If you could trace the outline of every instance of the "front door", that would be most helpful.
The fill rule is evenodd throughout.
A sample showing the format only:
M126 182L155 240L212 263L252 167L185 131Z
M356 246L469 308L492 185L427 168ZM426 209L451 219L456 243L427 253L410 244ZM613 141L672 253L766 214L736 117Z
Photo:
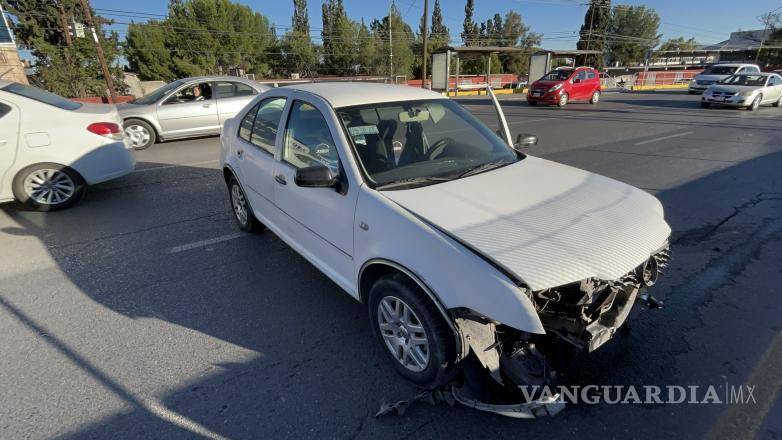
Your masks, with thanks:
M590 86L587 81L587 71L582 69L577 72L574 77L574 81L572 89L573 91L570 97L571 100L581 100L586 99L589 94L589 90Z
M12 103L8 101L0 99L0 199L4 193L11 194L10 188L3 188L4 177L14 163L16 155L18 139L20 118L20 112L18 107Z
M212 92L212 84L207 82L189 84L181 88L160 103L157 108L157 116L164 137L171 138L215 134L219 133L220 127L217 114L217 110Z
M274 200L273 176L276 170L277 134L286 101L284 96L266 98L260 101L242 116L237 139L236 152L240 170L240 180L254 212L259 220L268 224L274 224L277 218Z
M328 274L343 288L351 293L354 278L353 249L353 232L354 214L358 192L358 185L347 185L335 139L340 139L332 134L338 129L330 107L323 102L312 102L294 98L291 105L282 139L282 150L275 179L275 201L286 219L283 229L293 242L292 245L315 265ZM296 169L319 165L327 167L343 177L341 189L300 187L295 184Z

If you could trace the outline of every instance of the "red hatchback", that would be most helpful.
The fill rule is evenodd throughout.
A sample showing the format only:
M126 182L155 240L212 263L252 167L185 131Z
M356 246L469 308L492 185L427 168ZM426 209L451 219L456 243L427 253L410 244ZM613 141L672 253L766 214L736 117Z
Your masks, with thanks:
M538 103L555 104L562 107L571 101L588 101L594 105L600 100L601 88L599 74L595 69L588 67L560 67L548 73L530 86L527 98L528 103L533 106Z

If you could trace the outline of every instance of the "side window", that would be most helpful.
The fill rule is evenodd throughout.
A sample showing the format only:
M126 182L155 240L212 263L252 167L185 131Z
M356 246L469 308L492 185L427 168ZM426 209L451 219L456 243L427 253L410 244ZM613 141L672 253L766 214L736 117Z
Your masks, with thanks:
M203 101L212 99L212 87L210 82L203 82L202 83L192 84L177 91L164 102L164 105L175 104L189 103Z
M325 165L335 172L339 170L339 157L327 123L322 114L312 105L299 101L294 101L286 128L283 152L283 160L297 168L301 168L319 165Z
M594 71L591 70L587 72L587 75L588 79L592 80L596 78L596 75Z
M11 112L11 107L5 104L1 103L0 104L0 118L4 117L6 115Z
M751 66L753 67L747 67L745 68L745 72L759 73L760 71L757 67Z
M252 131L253 124L260 104L260 102L251 108L252 109L245 115L240 124L238 136L249 143Z
M223 81L215 82L215 97L218 99L223 99L244 96L250 96L255 94L255 90L251 87L249 85L237 82Z
M269 98L262 101L258 104L258 110L253 121L249 141L253 144L273 155L275 151L275 143L279 124L286 100L285 98Z
M575 78L580 80L582 81L586 80L587 76L587 72L586 70L582 70L577 73Z

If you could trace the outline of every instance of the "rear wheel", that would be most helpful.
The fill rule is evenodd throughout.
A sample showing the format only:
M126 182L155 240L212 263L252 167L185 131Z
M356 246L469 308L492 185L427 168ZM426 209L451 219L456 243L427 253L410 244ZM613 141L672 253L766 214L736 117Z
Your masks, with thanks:
M782 102L782 94L778 99L778 100L771 105L774 107L779 107Z
M123 123L125 136L130 140L131 144L135 150L143 150L149 148L156 140L156 133L150 124L145 121L138 119L128 119Z
M402 376L421 387L432 388L445 384L453 376L455 358L454 337L447 323L436 307L414 282L402 274L389 274L378 279L371 288L368 300L370 322L372 330L395 369Z
M567 104L569 99L569 95L566 93L562 93L557 102L558 107L563 107Z
M597 104L599 101L601 96L601 92L599 91L594 91L591 97L590 102L592 104Z
M260 232L263 228L261 224L253 214L244 192L236 177L231 177L228 184L230 200L235 219L240 229L246 232Z
M86 184L83 179L75 170L59 164L51 163L42 163L25 168L16 175L13 184L13 192L18 201L30 208L39 211L53 211L67 208L78 202L85 192Z

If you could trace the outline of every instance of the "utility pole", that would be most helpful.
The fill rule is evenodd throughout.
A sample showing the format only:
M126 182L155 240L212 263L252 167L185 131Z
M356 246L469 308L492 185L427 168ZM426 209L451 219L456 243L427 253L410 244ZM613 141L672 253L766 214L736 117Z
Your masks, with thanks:
M392 30L392 12L394 5L394 0L391 0L389 8L388 21L389 39L390 61L390 74L391 80L395 82L393 66L393 53Z
M428 52L427 54L428 38L428 0L424 0L423 32L422 39L423 37L423 56L422 65L423 69L422 80L422 88L426 88L427 68Z
M89 4L89 0L80 0L83 10L85 19L92 35L96 48L96 50L110 95L112 103L116 103L117 99L116 93L114 89L113 81L106 61L102 46L101 46L91 14L91 9Z
M586 50L590 50L590 45L593 33L593 26L595 7L595 0L590 1L590 19L589 32L586 44ZM585 54L583 60L583 65L587 65L588 58L589 54Z
M64 51L65 59L69 69L71 69L73 66L70 54L70 50L73 45L72 35L69 29L67 15L62 1L57 2L59 17L63 35L66 42L67 47ZM83 99L86 95L83 83L76 81L72 84L76 87L78 96ZM69 70L69 76L71 71Z

